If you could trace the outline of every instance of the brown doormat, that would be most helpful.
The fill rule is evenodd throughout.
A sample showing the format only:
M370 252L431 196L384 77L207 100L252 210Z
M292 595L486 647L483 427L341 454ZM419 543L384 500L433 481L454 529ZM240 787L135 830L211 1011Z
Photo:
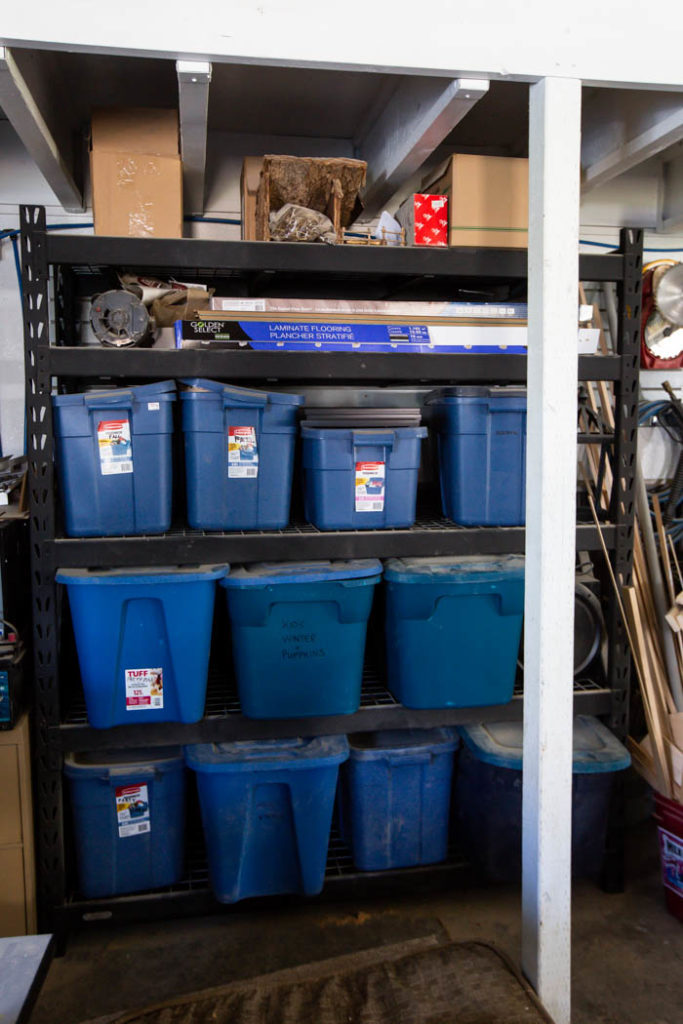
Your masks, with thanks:
M267 974L169 1000L146 1009L105 1018L112 1024L531 1024L550 1021L532 992L505 957L491 945L475 942L440 945L434 940L420 939Z

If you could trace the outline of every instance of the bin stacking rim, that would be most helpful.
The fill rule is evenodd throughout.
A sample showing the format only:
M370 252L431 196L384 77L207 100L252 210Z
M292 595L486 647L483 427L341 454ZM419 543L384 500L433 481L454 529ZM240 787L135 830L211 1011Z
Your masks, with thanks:
M179 380L184 389L180 393L181 399L186 396L191 396L195 398L203 393L209 394L213 397L218 394L230 399L237 405L244 404L255 405L277 404L281 405L300 406L304 403L304 396L291 393L262 391L255 389L248 389L225 383L201 378L187 378Z
M384 565L385 580L405 584L429 584L449 582L489 582L487 575L496 582L500 581L501 573L505 573L505 580L524 577L525 558L519 555L491 556L471 555L473 556L458 556L392 558L386 561Z
M460 739L455 729L445 727L424 730L418 729L396 730L386 730L375 733L365 733L351 734L348 738L350 750L350 759L354 761L380 761L388 759L394 762L404 756L409 759L417 752L448 753L457 750L460 745Z
M105 770L112 775L128 775L139 771L159 769L173 765L182 759L183 753L181 747L162 747L133 750L107 750L67 754L64 759L64 770L67 777L74 778L92 774L98 770Z
M349 747L345 736L328 736L305 739L301 738L190 745L184 748L186 763L195 771L207 773L271 771L284 770L305 770L339 764L348 759Z
M221 585L227 588L239 588L262 587L268 585L343 581L382 575L382 563L377 559L359 559L353 560L299 562L260 563L233 567L230 575L221 580Z
M181 582L199 582L223 579L230 570L229 564L217 565L146 567L106 569L71 568L59 568L56 572L56 582L70 585L122 586L132 583L136 585L160 585Z

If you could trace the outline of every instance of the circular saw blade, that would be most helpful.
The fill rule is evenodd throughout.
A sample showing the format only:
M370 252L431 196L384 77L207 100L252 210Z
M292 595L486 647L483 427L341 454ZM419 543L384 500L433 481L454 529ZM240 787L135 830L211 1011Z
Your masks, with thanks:
M653 312L648 319L644 330L643 339L646 347L653 356L658 359L670 360L679 356L683 353L683 329L676 327L665 319L657 312Z
M683 264L680 263L666 269L653 283L655 302L658 311L664 319L678 327L683 327Z

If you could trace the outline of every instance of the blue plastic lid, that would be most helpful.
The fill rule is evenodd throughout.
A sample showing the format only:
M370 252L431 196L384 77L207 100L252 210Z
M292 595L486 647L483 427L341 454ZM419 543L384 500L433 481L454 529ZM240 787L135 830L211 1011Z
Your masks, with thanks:
M220 579L230 571L230 565L216 565L145 567L130 567L110 569L66 568L58 568L56 574L56 581L70 585L122 585L130 583L141 584L161 584L181 582L194 582Z
M425 404L435 404L439 402L451 402L463 398L493 398L509 398L513 399L526 398L527 394L527 388L522 386L480 385L464 385L460 386L448 386L436 389L428 394L425 399Z
M266 401L272 404L299 406L304 404L304 397L296 394L264 391L244 388L233 385L201 378L185 378L180 381L187 390L181 392L181 399L190 397L199 393L215 393L234 398L237 403L242 403L251 399L261 399L265 397Z
M423 729L386 730L372 733L358 733L348 737L351 760L380 760L386 753L421 752L447 753L456 750L461 743L455 729L447 728Z
M257 741L253 740L221 743L189 745L184 748L186 762L193 770L206 772L274 770L280 768L290 770L301 769L340 763L348 758L349 746L345 736L326 736L311 738L298 738Z
M330 438L339 438L353 441L355 436L362 435L363 438L377 436L377 446L387 443L386 439L392 436L407 439L424 438L428 436L428 430L426 426L403 427L311 427L302 422L301 427L301 434L303 439L310 439L324 441Z
M223 586L240 588L276 584L326 582L382 575L382 563L377 559L358 559L356 560L258 563L233 567L231 574L221 581Z
M126 399L130 397L137 401L145 401L155 396L165 395L168 399L171 394L175 396L176 388L175 381L169 380L142 385L128 386L124 388L93 389L78 393L52 396L53 406L68 406L90 404L99 398L106 399Z
M176 746L127 750L104 750L69 754L64 759L64 769L67 776L72 778L102 773L103 770L118 774L125 774L142 770L162 770L173 767L182 761L182 749Z
M448 556L429 558L393 558L386 561L384 567L385 579L392 582L407 583L430 583L486 581L490 578L499 579L503 574L506 579L523 579L525 561L522 555L473 556Z
M629 767L631 760L629 753L616 737L596 718L589 716L576 716L573 725L573 772L577 774L603 773L623 770ZM518 770L522 770L523 746L523 722L485 723L460 727L459 732L465 744L478 760L499 767Z

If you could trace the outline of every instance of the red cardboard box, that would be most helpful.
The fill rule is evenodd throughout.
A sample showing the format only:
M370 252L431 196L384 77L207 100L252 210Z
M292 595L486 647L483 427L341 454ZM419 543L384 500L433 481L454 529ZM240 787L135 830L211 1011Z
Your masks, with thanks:
M406 244L415 245L448 246L448 197L444 195L418 193L410 196L401 206L396 216L406 233Z

